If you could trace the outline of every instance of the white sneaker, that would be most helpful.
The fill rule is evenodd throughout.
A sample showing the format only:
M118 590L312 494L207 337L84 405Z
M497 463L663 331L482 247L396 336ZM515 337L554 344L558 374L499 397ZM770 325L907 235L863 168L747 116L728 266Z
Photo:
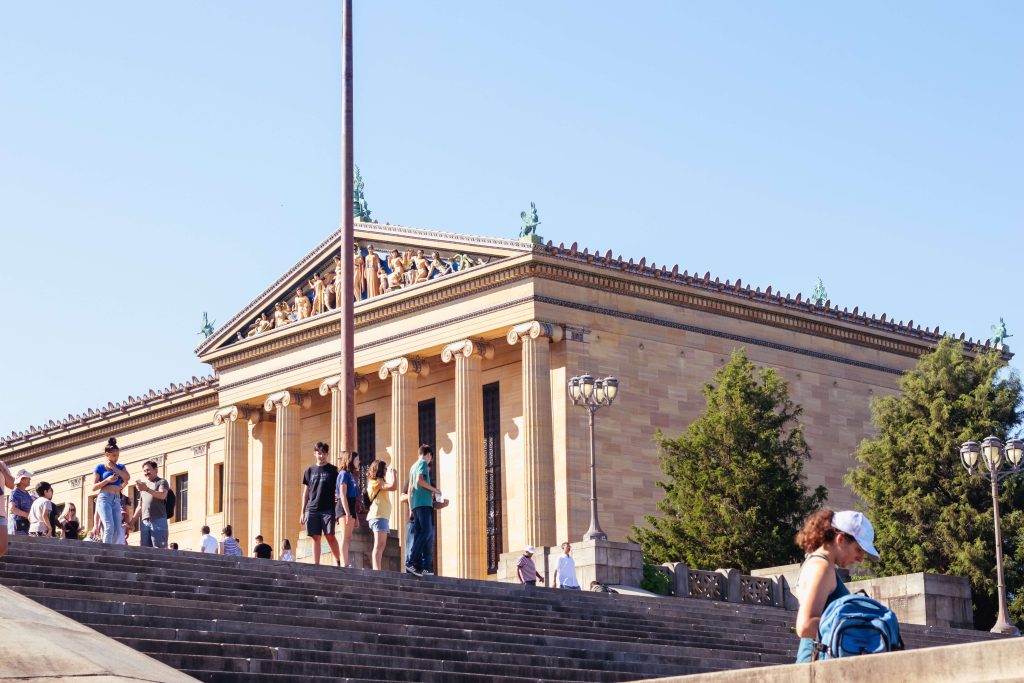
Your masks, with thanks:
M434 576L435 574L431 571L425 569L420 572L421 577L422 576Z

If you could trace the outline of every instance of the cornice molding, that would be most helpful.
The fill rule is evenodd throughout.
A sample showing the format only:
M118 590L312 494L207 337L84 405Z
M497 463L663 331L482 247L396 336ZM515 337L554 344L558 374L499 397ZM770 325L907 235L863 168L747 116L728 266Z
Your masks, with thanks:
M64 420L58 421L51 420L44 426L31 426L24 432L12 432L9 436L0 438L0 452L5 447L13 448L22 443L27 443L38 437L58 436L71 433L75 430L86 429L105 424L111 420L125 416L129 416L171 405L183 398L204 394L210 389L216 389L219 383L217 376L207 376L200 378L193 376L191 381L180 384L172 384L158 391L150 389L148 393L138 396L130 396L123 402L110 402L104 407L88 410L84 413L76 415L69 414Z
M206 411L216 407L218 403L218 395L211 391L204 395L195 397L191 400L177 403L162 409L99 424L91 425L83 431L63 437L51 438L36 444L27 444L23 447L9 446L5 449L0 448L0 454L8 464L16 464L30 458L41 456L53 452L73 448L89 442L96 442L96 454L88 458L99 457L102 442L110 436L119 436L126 432L140 429L188 414ZM121 445L121 452L130 449L133 445Z

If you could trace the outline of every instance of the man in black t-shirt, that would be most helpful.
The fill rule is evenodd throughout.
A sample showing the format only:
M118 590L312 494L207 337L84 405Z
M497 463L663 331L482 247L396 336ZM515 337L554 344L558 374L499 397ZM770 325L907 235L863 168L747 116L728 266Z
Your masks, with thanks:
M272 559L273 553L272 547L264 542L262 535L257 535L255 538L256 543L253 550L253 556L262 559Z
M338 565L340 566L340 550L335 534L335 500L338 471L337 467L328 462L328 445L322 442L317 442L314 448L315 465L308 467L303 476L304 487L300 523L305 525L307 533L312 540L314 564L320 564L321 550L321 536L325 537Z

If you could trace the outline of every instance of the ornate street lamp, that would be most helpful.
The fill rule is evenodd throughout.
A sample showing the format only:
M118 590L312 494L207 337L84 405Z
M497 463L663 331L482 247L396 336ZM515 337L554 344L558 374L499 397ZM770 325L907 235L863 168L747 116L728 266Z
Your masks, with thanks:
M607 536L598 523L594 415L600 407L611 405L617 396L619 381L611 376L601 379L596 379L588 373L570 379L568 383L568 392L573 405L581 406L588 411L590 436L590 459L591 481L590 526L582 540L607 540Z
M1008 618L1006 588L1003 558L998 495L998 482L1006 477L1022 473L1021 462L1024 451L1024 442L1019 439L1010 439L1005 444L996 437L990 436L983 440L980 445L974 441L964 442L960 448L960 457L963 465L971 475L977 474L990 479L993 505L998 593L999 606L998 619L991 632L1012 635L1019 635L1019 631ZM985 469L979 466L979 455Z

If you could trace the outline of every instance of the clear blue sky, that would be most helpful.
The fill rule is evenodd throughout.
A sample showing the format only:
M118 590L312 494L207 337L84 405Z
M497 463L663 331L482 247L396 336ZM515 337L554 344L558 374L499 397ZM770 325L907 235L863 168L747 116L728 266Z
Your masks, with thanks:
M1024 3L878 2L837 7L807 2L444 2L356 0L356 154L375 219L412 226L515 238L521 211L536 201L544 238L596 248L807 295L820 274L834 303L984 338L1000 315L1007 319L1011 348L1024 349L1024 306L1020 303L1024 217L1024 40ZM0 287L9 310L0 343L0 433L5 434L208 372L193 354L203 310L224 323L339 223L340 8L336 3L221 2L5 2L0 10Z

